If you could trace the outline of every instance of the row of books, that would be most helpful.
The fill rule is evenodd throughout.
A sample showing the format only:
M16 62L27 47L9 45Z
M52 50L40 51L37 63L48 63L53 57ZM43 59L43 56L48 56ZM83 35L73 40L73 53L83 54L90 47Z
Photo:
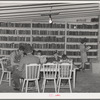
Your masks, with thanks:
M49 56L49 55L53 56L55 52L55 50L53 51L45 50L47 51L42 51L42 54L45 55ZM58 51L58 55L62 55L64 52L65 51Z
M41 44L37 43L33 43L32 46L33 48L40 49L64 49L65 48L65 44L62 44L50 43L51 44L47 43ZM27 43L0 43L0 48L18 48L20 44L21 45L25 46ZM66 45L66 48L69 49L80 49L79 46L80 45ZM89 46L92 48L90 49L98 49L98 45L86 45Z
M68 42L80 42L82 40L79 38L69 38L68 36L67 41ZM87 42L88 42L92 43L90 42L94 43L92 42L97 43L98 41L98 39L96 38L87 38Z
M65 24L59 24L53 23L55 24L51 24L47 23L49 24L43 23L34 23L33 22L32 27L37 28L65 28Z
M35 28L65 28L65 24L55 24L57 23L52 24L40 23L32 23L32 27ZM25 27L30 28L31 27L31 23L16 23L4 22L0 22L0 27L20 27L27 28Z
M92 25L82 24L79 25L75 24L67 24L67 28L76 29L98 29L99 25L97 24Z
M81 58L72 58L74 63L77 62L81 62Z
M22 35L30 35L30 30L16 30L18 31L14 30L12 30L8 29L10 30L6 29L0 29L0 34L8 34L8 35L12 34L16 34L17 36L17 34Z
M66 45L66 48L69 49L80 49L80 45ZM93 49L98 49L98 45L86 45L87 47L90 46L92 50Z
M32 35L65 35L65 31L51 31L47 30L49 31L45 30L39 30L41 31L37 30L32 30Z
M12 43L0 43L0 48L18 48L18 46L15 47L16 44Z
M69 58L73 59L74 64L76 62L81 63L81 58L76 58L69 57ZM88 62L90 62L92 58L88 58ZM79 66L80 68L80 65Z
M41 31L37 30L33 30L32 33L34 35L65 35L65 31L53 31L39 30ZM71 35L78 36L76 35L81 36L85 35L88 36L98 36L98 32L82 31L67 31L67 35ZM0 34L13 34L26 35L30 35L31 34L30 30L18 30L16 33L16 30L8 30L0 29Z
M24 28L25 27L30 28L31 27L31 23L16 23L4 22L0 22L0 27L23 27Z
M74 56L72 55L76 56L80 56L80 51L75 51L77 52L73 51L75 52L69 51L66 52L68 56ZM87 52L87 56L97 56L97 51L95 52Z
M15 27L23 27L24 28L25 27L30 28L31 26L31 24L29 23L15 23Z
M13 50L1 50L0 48L0 54L6 55L10 55ZM73 56L73 55L76 56L80 56L80 52L75 52L67 51L67 56ZM47 51L42 51L42 54L45 55L54 55L55 50L53 51L45 50ZM97 56L97 52L87 52L87 56ZM58 54L61 55L65 52L63 51L58 51ZM71 58L72 58L73 57L71 57Z
M35 42L33 41L42 42L64 42L65 41L65 37L61 37L51 36L42 37L44 36L35 36L37 37L32 37L32 41Z
M33 43L32 46L33 48L40 49L64 49L65 47L65 45L63 44L57 44L53 43L49 44L50 43L43 44L41 44L37 43L39 44Z
M20 45L24 46L25 48L26 44L30 45L30 43L15 43L11 42L13 43L0 43L0 47L1 49L4 48L12 48L12 50L16 48L17 49L18 49Z
M13 30L8 29L10 30L6 29L0 29L0 34L16 34L16 32L17 31Z
M91 18L91 22L99 22L99 18Z
M86 31L67 31L67 35L80 36L84 36L82 35L87 36L98 36L98 32L94 32Z
M0 48L12 48L13 49L13 48L16 48L16 49L19 48L20 45L22 45L25 46L26 45L26 43L14 43L12 42L12 43L0 43ZM28 44L28 43L27 44Z
M10 55L12 51L13 52L15 50L0 50L0 55Z
M0 36L0 41L28 41L29 42L30 41L30 37L26 37L22 36L24 37L16 36L17 37L11 36Z
M31 33L31 31L29 30L19 30L18 29L17 34L22 35L30 35Z
M72 58L74 63L77 62L77 63L81 63L81 58ZM86 69L90 69L90 65L86 64L85 67ZM92 58L87 58L88 62L91 62ZM80 68L80 64L78 66L77 64L77 68L79 66Z
M98 52L87 52L87 56L97 56Z
M10 55L12 51L15 51L13 50L0 50L0 55ZM51 55L52 57L54 54L55 50L53 51L45 50L47 51L42 51L42 54L47 56ZM63 54L63 51L58 51L58 54L61 55Z

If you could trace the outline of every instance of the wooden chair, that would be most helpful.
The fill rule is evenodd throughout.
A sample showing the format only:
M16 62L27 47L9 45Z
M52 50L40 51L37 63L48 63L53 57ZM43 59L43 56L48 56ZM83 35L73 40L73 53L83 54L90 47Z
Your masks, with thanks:
M70 88L70 92L72 92L71 83L70 79L71 81L72 70L72 64L70 63L60 63L62 64L58 64L58 71L59 69L58 74L58 93L60 90L61 80L66 80L67 81L68 79L68 88Z
M9 59L7 58L2 58L4 59L0 59L1 68L2 74L1 73L0 85L2 82L3 81L9 82L9 86L11 86L11 71L9 71L4 67L5 61L3 61ZM6 75L6 79L2 79L4 78L4 75Z
M49 82L49 80L53 80L54 82L55 92L57 92L57 86L56 82L57 76L57 64L51 63L45 63L47 64L43 64L43 84L42 89L43 87L43 92L44 92L47 79Z
M24 89L24 85L27 85L25 87L25 92L29 91L28 90L28 85L29 81L33 81L34 82L35 80L35 84L38 90L39 93L39 86L38 82L40 70L40 64L30 64L26 65L26 74L25 78L23 82L22 89L22 93ZM26 81L26 84L25 83Z

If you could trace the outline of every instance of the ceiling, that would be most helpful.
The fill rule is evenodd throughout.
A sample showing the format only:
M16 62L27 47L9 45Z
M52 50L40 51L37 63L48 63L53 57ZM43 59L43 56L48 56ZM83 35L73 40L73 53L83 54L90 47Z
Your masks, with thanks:
M73 2L63 3L49 3L43 2L45 3L4 3L0 4L0 21L19 21L17 22L22 21L48 21L49 15L50 13L51 15L53 20L55 21L59 20L58 21L66 18L81 17L87 16L91 16L100 15L99 3L77 3Z

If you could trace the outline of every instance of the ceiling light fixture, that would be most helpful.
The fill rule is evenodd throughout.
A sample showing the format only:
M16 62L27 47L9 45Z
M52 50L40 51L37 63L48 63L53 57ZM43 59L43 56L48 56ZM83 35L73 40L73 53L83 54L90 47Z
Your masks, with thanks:
M49 16L49 24L52 24L53 23L52 18L52 16L60 14L57 12L50 12L52 11L52 7L51 5L50 11L48 13L44 13L40 15L43 16Z
M50 13L49 18L49 23L52 24L53 23L52 18Z

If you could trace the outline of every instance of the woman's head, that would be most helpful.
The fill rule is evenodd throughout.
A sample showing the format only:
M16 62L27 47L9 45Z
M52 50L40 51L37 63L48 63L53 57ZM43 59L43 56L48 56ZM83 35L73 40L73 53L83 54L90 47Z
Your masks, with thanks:
M38 56L41 56L42 55L42 51L40 50L38 50L37 53Z
M57 58L58 56L58 52L56 50L54 53L54 57Z
M63 60L67 59L67 55L65 54L63 54L62 57Z
M34 52L33 51L33 50L32 46L27 44L25 47L25 52L26 54Z
M80 42L83 44L87 42L88 41L87 38L83 38L83 40L82 38Z
M24 52L25 48L24 46L20 46L19 48L19 52L22 53Z

